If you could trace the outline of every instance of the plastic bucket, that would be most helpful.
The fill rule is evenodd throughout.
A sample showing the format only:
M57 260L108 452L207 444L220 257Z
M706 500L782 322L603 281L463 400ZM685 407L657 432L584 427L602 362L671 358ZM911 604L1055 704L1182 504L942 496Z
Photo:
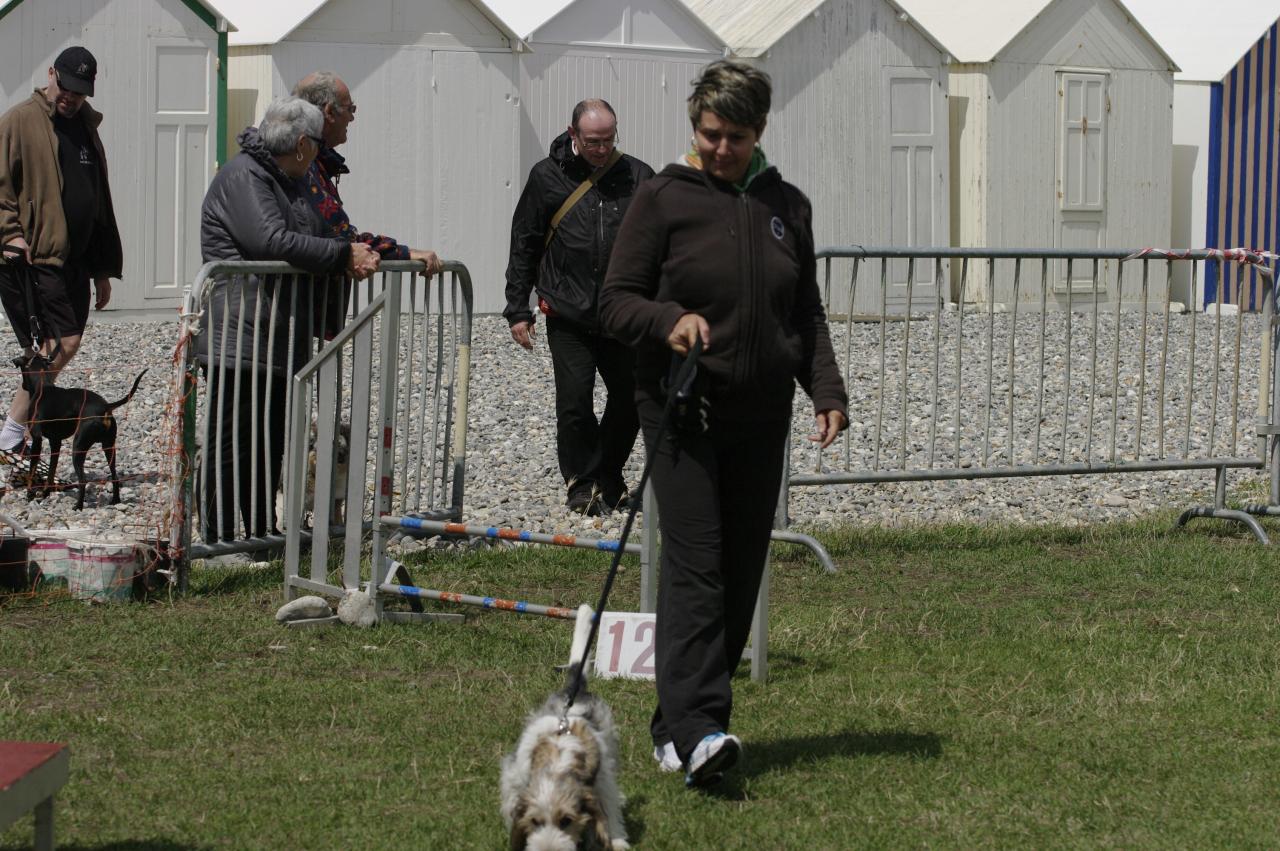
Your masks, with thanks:
M68 537L82 537L88 534L88 530L49 529L39 530L27 530L29 541L29 559L39 567L42 581L47 584L66 584L69 568Z
M128 600L132 595L133 579L138 571L139 559L134 541L119 539L80 540L73 538L67 541L69 568L67 574L68 590L73 597L98 602Z

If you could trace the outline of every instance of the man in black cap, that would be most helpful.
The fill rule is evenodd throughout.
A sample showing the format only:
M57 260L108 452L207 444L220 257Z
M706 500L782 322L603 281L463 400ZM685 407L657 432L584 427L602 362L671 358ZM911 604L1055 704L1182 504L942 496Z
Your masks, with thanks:
M105 153L97 130L103 116L85 102L93 93L98 64L86 48L74 45L61 52L48 70L47 86L0 116L0 243L4 248L0 272L0 300L21 345L30 349L38 345L47 356L54 352L53 372L60 371L78 350L89 312L91 279L96 293L94 306L101 311L111 299L111 278L121 278L123 253L109 189ZM18 390L0 434L0 457L11 461L23 442L29 401L25 391ZM29 304L27 280L34 284L35 304ZM33 311L40 327L31 328Z

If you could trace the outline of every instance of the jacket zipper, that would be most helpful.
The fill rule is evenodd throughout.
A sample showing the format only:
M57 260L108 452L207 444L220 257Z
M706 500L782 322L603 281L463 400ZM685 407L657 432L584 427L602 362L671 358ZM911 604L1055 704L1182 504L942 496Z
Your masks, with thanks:
M603 198L598 201L597 211L598 223L597 243L596 272L598 273L603 271L604 259L604 247L605 238L603 220Z
M750 353L755 350L755 342L757 299L756 272L752 254L753 237L750 206L747 194L743 193L739 195L741 207L740 222L740 237L742 264L742 274L747 286L745 301L746 313L742 330L742 339L737 356L737 375L735 384L742 386L746 384Z
M603 283L604 259L604 197L595 202L595 272L593 284L595 288L595 310L591 311L591 330L598 334L600 330L600 287Z

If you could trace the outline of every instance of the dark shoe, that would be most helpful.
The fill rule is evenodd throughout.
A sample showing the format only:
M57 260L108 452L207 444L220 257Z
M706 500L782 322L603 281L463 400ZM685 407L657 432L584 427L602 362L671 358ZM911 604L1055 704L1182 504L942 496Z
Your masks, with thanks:
M620 476L615 479L605 478L599 489L598 495L606 511L625 511L630 508L631 497L625 482Z
M574 484L569 490L566 505L570 511L587 516L598 516L601 512L601 504L593 484L586 482Z
M631 505L631 498L629 493L624 487L619 491L603 491L600 495L600 501L605 509L611 512L615 511L624 512L630 509Z
M10 450L0 449L0 466L7 466L11 468L8 481L8 487L15 490L19 488L30 487L32 473L25 455L26 447L22 444ZM37 477L37 481L48 479L48 464L41 460L37 460L34 471Z

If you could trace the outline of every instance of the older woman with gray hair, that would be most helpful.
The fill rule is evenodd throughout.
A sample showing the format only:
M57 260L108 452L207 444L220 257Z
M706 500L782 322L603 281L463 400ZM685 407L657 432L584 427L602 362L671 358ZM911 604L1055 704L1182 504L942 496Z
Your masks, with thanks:
M313 277L240 274L219 275L207 293L205 333L197 341L197 358L207 371L211 398L211 437L208 449L212 467L203 474L203 537L209 541L263 536L274 531L273 509L281 468L288 378L308 358L315 319L311 305L325 304L327 289L342 286L345 277L363 278L377 271L379 256L367 246L332 237L310 207L301 181L319 150L324 118L319 109L298 97L285 97L271 102L257 128L249 127L237 138L242 150L217 172L202 204L201 245L203 261L280 261L311 273ZM235 373L241 373L239 394L233 393ZM241 535L236 532L236 513L245 523ZM255 418L260 433L253 435Z

